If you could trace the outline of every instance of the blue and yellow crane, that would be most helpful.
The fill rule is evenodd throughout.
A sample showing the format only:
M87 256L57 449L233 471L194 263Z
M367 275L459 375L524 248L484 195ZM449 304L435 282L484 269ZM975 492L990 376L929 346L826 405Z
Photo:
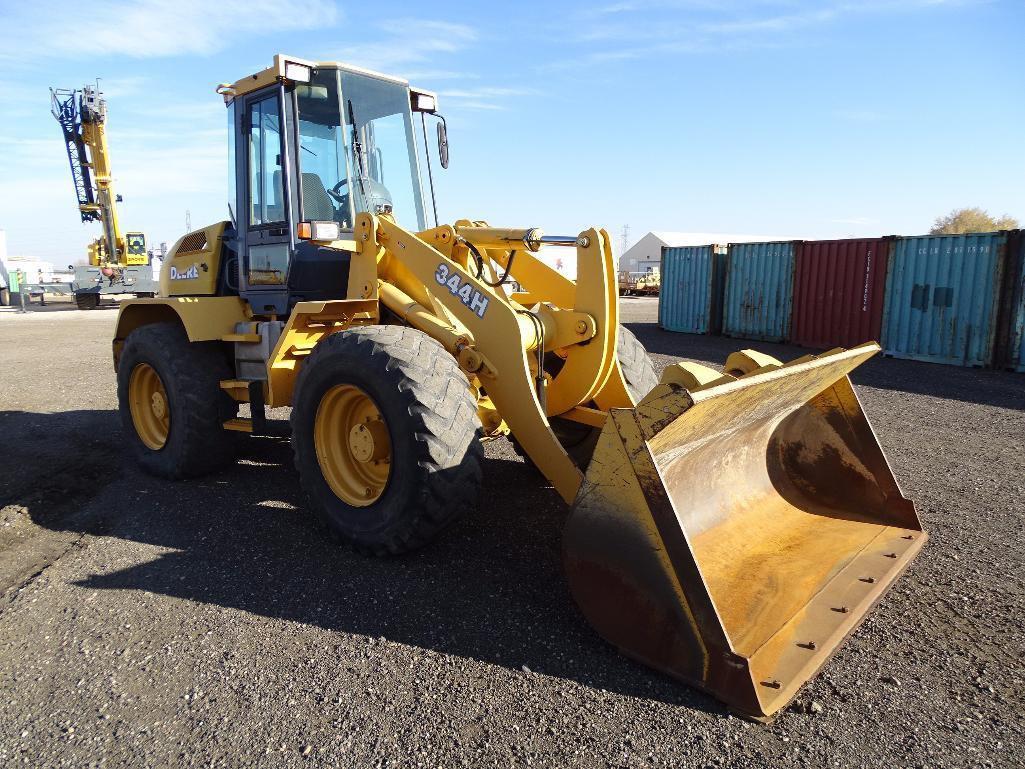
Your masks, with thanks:
M91 309L99 305L101 294L134 294L138 296L153 296L155 289L144 233L122 231L118 217L117 204L123 199L115 192L106 133L107 102L97 86L88 85L79 90L51 89L52 113L62 128L82 223L101 221L104 234L88 245L88 264L75 267L75 298L80 309Z

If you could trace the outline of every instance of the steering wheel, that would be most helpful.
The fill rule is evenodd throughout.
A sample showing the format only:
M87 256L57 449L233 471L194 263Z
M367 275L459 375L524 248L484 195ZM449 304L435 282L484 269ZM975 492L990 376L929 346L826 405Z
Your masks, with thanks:
M348 185L348 178L343 178L328 191L328 192L339 204L348 205L348 194L342 194L340 191L342 187Z

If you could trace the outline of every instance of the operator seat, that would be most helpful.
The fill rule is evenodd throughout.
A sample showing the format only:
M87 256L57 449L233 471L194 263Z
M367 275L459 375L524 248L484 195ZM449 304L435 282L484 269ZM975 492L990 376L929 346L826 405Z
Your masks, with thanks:
M305 173L301 174L304 219L312 220L330 221L334 219L335 207L320 176L315 173Z

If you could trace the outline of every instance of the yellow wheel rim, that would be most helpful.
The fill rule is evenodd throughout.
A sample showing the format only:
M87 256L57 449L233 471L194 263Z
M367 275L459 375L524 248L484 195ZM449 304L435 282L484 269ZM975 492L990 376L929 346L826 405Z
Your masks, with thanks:
M139 438L147 448L157 451L163 448L168 437L170 421L170 411L166 390L157 372L149 364L141 363L132 370L129 382L129 405L134 427Z
M323 476L336 496L348 504L357 507L366 507L380 499L387 485L391 464L391 443L386 423L375 401L361 389L353 385L335 385L324 394L316 413L314 429L315 450Z

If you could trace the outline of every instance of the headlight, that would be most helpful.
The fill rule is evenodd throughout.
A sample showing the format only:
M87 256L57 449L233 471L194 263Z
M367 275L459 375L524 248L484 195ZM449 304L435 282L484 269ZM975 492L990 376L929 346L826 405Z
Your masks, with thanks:
M420 112L434 113L437 109L437 98L434 94L423 92L411 91L411 104L413 111Z
M299 240L331 241L339 239L340 235L340 226L338 222L332 221L307 221L301 222L297 225L297 236Z
M311 78L311 67L293 62L285 62L284 77L295 82L308 83Z

